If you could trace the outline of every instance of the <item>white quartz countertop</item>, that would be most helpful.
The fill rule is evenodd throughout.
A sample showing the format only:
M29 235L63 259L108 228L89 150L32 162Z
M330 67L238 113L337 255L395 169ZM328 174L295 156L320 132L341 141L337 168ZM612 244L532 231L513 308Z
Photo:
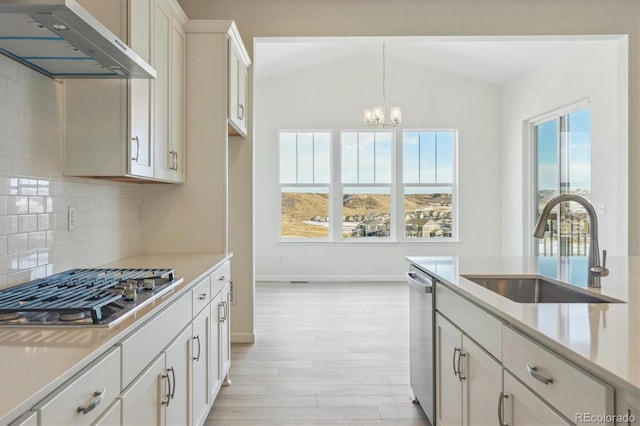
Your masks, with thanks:
M111 328L65 328L44 326L24 327L0 327L0 377L2 381L0 388L0 424L6 424L15 419L61 385L93 360L184 293L200 278L204 276L229 257L221 252L209 254L160 254L138 255L95 267L106 268L171 268L175 270L175 276L185 279L173 291Z
M406 257L409 262L436 277L453 290L491 312L503 320L617 386L621 386L640 396L640 257L608 257L606 262L611 275L602 279L600 289L586 288L587 258L526 257ZM512 274L541 275L572 284L589 291L618 299L626 303L518 303L510 300L465 278L464 275L507 275Z

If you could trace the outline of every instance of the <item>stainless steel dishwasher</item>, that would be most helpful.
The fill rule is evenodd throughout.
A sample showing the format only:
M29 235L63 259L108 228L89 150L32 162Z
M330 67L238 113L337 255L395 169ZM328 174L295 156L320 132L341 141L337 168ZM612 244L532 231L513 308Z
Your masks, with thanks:
M409 286L410 347L410 385L413 393L412 400L419 403L432 425L435 421L435 384L434 331L435 308L434 297L435 293L434 288L435 282L428 274L411 264L406 276Z

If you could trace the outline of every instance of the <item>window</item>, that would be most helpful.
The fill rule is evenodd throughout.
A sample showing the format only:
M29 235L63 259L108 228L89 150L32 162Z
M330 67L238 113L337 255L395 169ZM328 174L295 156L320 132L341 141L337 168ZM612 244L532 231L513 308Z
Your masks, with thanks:
M533 129L535 160L535 218L537 219L545 204L552 198L560 194L573 193L590 200L591 195L590 174L590 133L591 113L589 107L566 114L555 114L533 123ZM562 203L554 209L549 218L547 231L543 239L535 239L535 253L540 256L587 256L589 248L589 221L585 209L577 203Z
M455 182L454 153L456 134L453 130L431 131L412 130L403 132L403 177L404 235L406 239L447 238L452 238L454 233L453 202Z
M279 136L280 166L280 174L281 238L328 238L330 234L330 204L331 160L331 131L309 131L305 132L287 131L280 131Z
M455 212L456 182L456 156L457 132L453 130L415 130L399 132L387 129L370 130L341 130L334 141L330 130L283 130L279 132L280 239L291 241L308 240L319 241L450 241L457 237ZM396 137L402 138L397 144Z
M342 131L341 136L341 155L342 165L341 182L343 227L342 238L360 238L391 237L392 231L391 213L392 209L393 157L393 131Z

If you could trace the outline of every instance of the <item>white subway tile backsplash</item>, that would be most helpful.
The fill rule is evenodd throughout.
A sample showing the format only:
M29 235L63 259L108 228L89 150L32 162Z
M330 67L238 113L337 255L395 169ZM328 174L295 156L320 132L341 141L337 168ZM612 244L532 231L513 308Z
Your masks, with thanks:
M46 231L39 231L37 232L32 232L28 234L28 246L29 250L33 250L44 249L46 248Z
M45 203L46 199L44 197L34 196L33 197L29 197L28 206L28 211L31 215L32 214L44 213L46 207Z
M21 234L16 234L8 235L7 239L8 245L8 253L13 254L27 251L29 247L28 244L28 234L23 233Z
M16 234L18 231L18 215L5 215L0 217L0 235L5 235Z
M8 196L7 199L7 214L11 215L16 214L27 214L29 205L29 196Z
M21 233L32 232L37 231L37 223L38 225L37 215L27 214L29 215L18 215L18 232Z
M40 231L46 231L50 229L49 227L51 215L46 213L47 214L40 214L39 213L37 223L38 221L37 228Z
M0 55L0 289L9 286L76 267L91 267L138 253L140 249L140 226L137 216L137 207L140 203L139 185L115 183L63 177L64 99L64 86ZM75 206L77 210L77 228L73 231L68 231L68 206Z

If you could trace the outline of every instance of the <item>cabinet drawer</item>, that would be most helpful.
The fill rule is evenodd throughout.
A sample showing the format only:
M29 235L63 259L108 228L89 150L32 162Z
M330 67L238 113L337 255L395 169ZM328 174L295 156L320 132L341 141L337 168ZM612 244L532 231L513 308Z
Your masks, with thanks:
M120 392L120 348L114 348L78 374L63 386L61 390L56 391L42 402L38 408L40 412L40 425L80 425L91 424L114 401ZM84 407L84 412L80 409Z
M9 426L38 426L38 421L37 423L38 417L36 411L31 411L26 413L25 413L17 419L10 423L9 422Z
M583 413L614 414L614 391L612 387L578 368L515 331L505 326L503 330L503 365L524 383L570 420L575 421L578 414ZM547 384L545 379L550 379Z
M223 265L214 271L211 275L212 298L220 292L224 287L231 279L230 266L230 262L226 261Z
M569 425L570 423L559 415L540 399L524 386L508 372L504 371L504 392L509 396L505 402L505 418L510 419L507 423L513 425Z
M463 298L439 283L436 283L436 309L477 342L487 351L497 359L501 361L502 357L501 345L502 347L501 334L502 323L497 319L479 307Z
M210 276L207 276L194 286L195 287L191 290L192 298L192 312L193 318L197 316L199 312L209 304L211 299Z
M126 387L146 366L150 360L155 358L179 333L189 322L192 318L191 307L191 297L187 294L174 303L150 321L127 337L121 342L122 352L122 388Z

